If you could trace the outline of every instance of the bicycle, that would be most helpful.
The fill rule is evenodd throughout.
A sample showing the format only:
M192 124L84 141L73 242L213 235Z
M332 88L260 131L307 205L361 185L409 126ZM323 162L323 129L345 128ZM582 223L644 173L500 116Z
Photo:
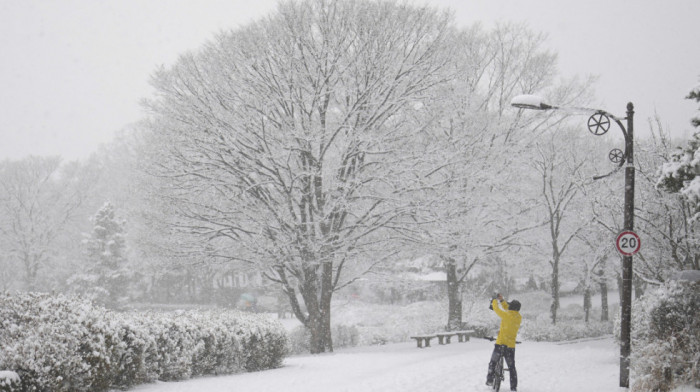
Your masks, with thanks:
M502 354L499 359L494 370L494 376L492 389L497 392L500 390L501 382L504 381L504 371L511 371L505 366L504 361L504 356ZM483 339L493 341L497 340L494 337L487 336ZM516 341L516 344L520 344L520 341Z

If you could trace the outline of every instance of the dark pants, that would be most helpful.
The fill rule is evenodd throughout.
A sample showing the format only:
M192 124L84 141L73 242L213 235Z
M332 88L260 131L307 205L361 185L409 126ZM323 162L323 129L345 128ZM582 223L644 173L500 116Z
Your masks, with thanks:
M517 373L515 365L515 348L510 348L504 345L496 344L494 348L490 362L488 367L487 382L491 383L494 379L494 373L497 363L502 356L504 358L510 373L510 385L511 389L517 388Z

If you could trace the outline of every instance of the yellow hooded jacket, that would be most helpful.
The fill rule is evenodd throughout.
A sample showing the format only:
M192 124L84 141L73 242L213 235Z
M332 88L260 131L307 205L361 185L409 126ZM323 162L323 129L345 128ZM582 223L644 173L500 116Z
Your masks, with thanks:
M508 303L505 301L502 302L503 310L499 308L498 299L492 299L492 307L495 313L501 318L501 322L496 344L505 345L511 348L515 348L516 344L516 338L522 319L521 314L517 311L512 311L508 310Z

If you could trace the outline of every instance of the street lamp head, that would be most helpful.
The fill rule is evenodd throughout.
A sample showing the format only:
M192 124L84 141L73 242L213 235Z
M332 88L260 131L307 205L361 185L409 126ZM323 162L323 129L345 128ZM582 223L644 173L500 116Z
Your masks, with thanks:
M543 98L535 95L518 95L511 100L511 106L522 109L543 110L556 109L556 106L549 105L543 102Z

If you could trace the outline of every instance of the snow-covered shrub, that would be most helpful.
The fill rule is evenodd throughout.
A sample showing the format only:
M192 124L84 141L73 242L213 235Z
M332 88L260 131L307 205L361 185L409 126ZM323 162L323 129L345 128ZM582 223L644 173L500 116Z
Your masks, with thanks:
M695 383L695 388L700 386L700 282L678 281L671 281L653 291L647 293L633 305L632 339L633 347L632 369L635 375L634 390L641 391L669 391L677 386Z
M156 341L150 334L150 329L139 318L132 315L115 314L115 321L117 325L115 335L117 343L113 350L112 371L113 375L112 386L123 389L139 384L154 381L158 378L159 372L156 359L157 355Z
M139 329L145 329L155 343L154 348L147 353L146 358L151 358L157 365L154 369L144 368L146 375L156 373L159 380L180 380L200 375L211 374L228 374L279 367L286 353L287 347L287 336L281 325L265 316L237 311L210 310L208 311L192 311L137 313L131 315L136 318L131 322L139 324Z
M445 331L447 322L447 302L424 301L401 306L373 304L354 301L347 303L339 303L333 311L333 322L356 327L358 332L358 345L371 345L411 341L409 336ZM519 336L520 340L551 341L562 341L605 336L612 334L613 322L601 322L592 317L589 323L584 322L583 307L577 303L568 305L562 308L556 325L552 325L549 310L551 302L551 295L545 292L518 293L514 298L523 304L520 312L523 318ZM500 320L489 307L490 302L488 298L478 298L470 302L465 301L463 305L463 318L462 329L474 330L477 336L492 336L498 332ZM304 352L305 343L298 334L303 333L303 329L291 332L292 353Z
M400 306L355 302L339 304L333 312L333 322L339 325L352 326L353 334L357 333L357 345L363 346L370 345L381 345L389 343L405 342L410 340L410 336L445 331L447 322L447 305L446 301L437 302L433 301L423 301ZM478 335L491 334L498 329L498 322L488 307L488 302L484 302L465 309L463 328L476 330ZM290 335L291 347L293 353L307 352L306 344L302 339L303 329L292 331ZM333 334L334 344L342 331L334 330Z
M349 347L354 347L358 345L360 337L360 332L356 326L348 326L340 324L334 324L332 327L332 336L334 349ZM289 332L289 350L291 354L305 354L310 352L310 334L304 326L298 326Z
M105 309L95 308L89 303L83 300L43 294L30 294L15 296L0 294L0 317L3 321L0 330L0 368L9 369L20 375L23 391L95 391L106 390L110 384L110 352L114 343L114 336Z
M155 359L158 364L158 376L159 380L167 381L187 379L191 377L192 373L192 361L194 357L197 342L195 336L197 326L191 325L186 320L181 317L168 317L169 315L150 314L147 319L150 335L155 338L157 354Z
M21 391L103 391L112 387L127 388L135 384L157 380L180 380L195 375L232 373L279 367L287 351L287 336L281 324L263 316L240 312L225 311L152 313L118 313L94 306L85 300L44 294L24 294L13 296L0 293L0 368L16 373L21 381Z
M243 333L237 333L241 348L241 353L244 355L242 363L246 371L256 371L281 366L281 357L282 359L287 349L287 343L286 334L280 334L272 333L272 330L262 328L259 326L255 327L249 326L253 328L238 328Z
M305 354L310 352L310 335L307 329L302 325L300 325L291 330L288 334L289 340L289 344L288 346L290 354L296 355L301 354Z
M181 317L190 320L192 325L198 325L203 327L194 332L198 343L193 354L198 363L194 365L195 374L226 374L243 371L253 371L279 367L287 351L287 336L280 323L264 315L235 311L213 311L191 312L184 313Z
M557 342L599 337L612 334L613 332L613 322L592 320L587 323L583 320L583 307L579 304L571 304L561 309L558 316L556 324L552 324L551 314L547 311L542 311L542 308L549 306L548 303L551 302L551 298L547 298L546 306L540 306L540 310L523 309L520 313L523 317L522 323L518 335L520 339L531 341L540 341Z
M234 355L240 349L235 337L235 329L227 327L218 322L211 322L212 320L205 320L203 316L198 322L201 328L197 332L197 343L192 354L192 375L195 376L206 374L227 374L240 372L243 367L240 363L240 355Z
M344 306L342 314L338 312L334 313L336 322L346 325L354 325L358 330L358 345L374 345L409 341L411 335L432 333L445 330L447 322L447 317L446 303L438 303L430 301L412 303L404 306L357 304L353 306Z
M21 383L19 375L17 373L10 371L0 371L0 392L17 392L21 390Z
M358 345L359 339L359 332L356 326L348 326L340 324L333 327L333 342L335 347L353 347Z
M556 325L553 325L549 314L542 314L533 320L531 319L523 319L519 333L519 339L531 341L539 341L556 342L598 337L612 334L613 323L609 322L591 321L586 323L581 320L559 320Z

